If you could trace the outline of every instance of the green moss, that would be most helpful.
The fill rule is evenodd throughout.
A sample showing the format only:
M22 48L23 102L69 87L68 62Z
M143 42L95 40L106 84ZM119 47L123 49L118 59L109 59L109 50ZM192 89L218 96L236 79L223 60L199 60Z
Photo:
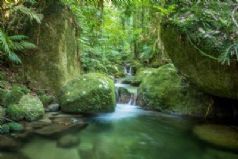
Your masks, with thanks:
M41 88L48 89L50 93L57 94L62 86L68 81L72 79L80 73L80 69L79 56L77 42L77 32L74 21L74 17L67 8L55 0L51 5L47 6L45 10L41 13L46 15L40 25L31 27L32 32L30 36L35 43L37 43L38 49L30 56L24 56L23 58L24 74L32 87L39 89ZM52 41L54 42L52 45Z
M144 78L151 74L151 73L157 69L153 68L140 68L137 72L135 77L136 78L134 79L140 83L142 82Z
M139 89L140 99L142 99L145 106L149 108L154 109L161 111L167 112L171 112L179 114L198 116L205 116L207 109L213 101L209 97L197 90L184 81L183 77L178 75L175 67L171 64L167 64L155 70L150 74L144 78L141 85Z
M15 122L11 122L7 124L9 126L9 130L12 132L19 132L24 130L24 129L23 125Z
M173 28L166 28L164 25L161 29L161 39L164 45L164 52L168 54L172 60L172 61L182 74L186 75L189 81L198 87L205 92L216 96L229 98L238 99L238 95L237 91L238 87L238 66L236 61L231 62L230 66L226 65L223 65L217 61L209 58L200 53L198 49L194 48L186 37L186 36L182 34L177 30ZM216 56L220 53L212 51L207 53L211 55ZM204 48L199 48L202 50Z
M18 121L23 120L25 115L24 114L23 110L16 104L15 104L8 106L8 107L6 111L9 117L13 120Z
M0 125L0 134L5 134L10 132L9 126L6 124L2 124L4 125Z
M38 97L30 95L24 95L17 104L15 104L8 106L7 111L6 109L7 114L10 118L11 119L17 121L25 119L29 121L33 121L38 119L42 117L44 114L44 108L42 103Z
M44 106L47 106L52 103L55 99L55 97L51 95L44 90L37 90L37 94Z
M194 128L194 132L200 139L212 144L226 148L231 149L237 150L238 148L238 133L237 128L222 125L218 125L208 124L206 125L201 125L197 126Z
M9 105L17 103L21 98L24 95L30 92L31 91L24 86L22 85L13 85L11 89L6 92L5 93L3 101L3 105L5 106L9 106Z
M91 113L98 112L102 112L113 111L116 103L115 102L115 90L113 81L111 79L104 75L96 73L89 73L75 79L67 83L62 89L61 93L59 97L60 104L62 111L71 113L86 112Z

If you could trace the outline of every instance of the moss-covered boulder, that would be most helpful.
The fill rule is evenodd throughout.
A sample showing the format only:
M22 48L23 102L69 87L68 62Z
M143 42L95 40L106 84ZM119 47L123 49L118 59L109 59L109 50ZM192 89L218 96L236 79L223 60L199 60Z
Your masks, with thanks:
M146 77L152 73L152 72L156 70L155 68L140 68L137 72L135 78L135 80L139 83L141 83L145 77Z
M24 86L22 85L14 85L8 90L4 90L6 91L3 99L3 105L6 107L12 104L14 104L18 102L20 101L18 100L22 99L20 98L30 92L31 91Z
M63 87L60 95L59 96L60 105L63 112L72 113L86 112L89 113L102 112L113 111L116 103L115 102L115 90L113 81L108 77L104 75L96 73L90 73L81 76L69 82Z
M24 95L17 104L13 104L7 107L7 108L6 112L10 119L17 121L25 119L25 120L32 121L39 119L44 115L44 108L42 103L38 97L36 96L28 95Z
M205 92L216 96L229 98L238 99L238 66L236 61L231 62L231 66L223 65L219 62L208 57L192 45L186 37L186 35L181 34L178 30L167 27L163 26L161 30L161 39L164 47L164 51L169 55L172 61L182 74L186 75L189 80L198 87ZM210 51L206 49L206 53L217 57L220 52ZM200 48L200 50L204 50L204 48Z
M237 150L238 148L238 128L236 127L231 127L223 125L205 124L203 125L199 125L194 128L194 133L202 140L214 145L219 146L224 148Z
M187 83L184 80L182 76L178 75L177 71L172 64L167 64L155 70L143 79L139 89L139 95L140 103L146 107L152 109L154 109L165 112L169 112L179 114L186 115L199 116L197 117L205 116L209 106L213 103L212 99L201 92L195 89Z
M42 12L44 14L44 18L41 24L30 27L29 31L29 36L38 48L30 53L26 54L26 56L22 57L24 70L24 75L30 86L37 88L46 89L55 94L59 92L60 88L68 81L72 79L79 74L80 70L80 63L77 38L79 29L78 29L73 15L67 7L63 5L60 1L56 0L47 1Z

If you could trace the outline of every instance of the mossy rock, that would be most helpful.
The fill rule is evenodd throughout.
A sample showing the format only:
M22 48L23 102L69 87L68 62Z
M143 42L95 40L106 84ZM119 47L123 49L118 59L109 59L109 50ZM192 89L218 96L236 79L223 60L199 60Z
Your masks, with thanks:
M10 132L10 129L8 125L6 124L2 124L4 125L0 125L0 134L6 134Z
M153 73L153 71L157 70L154 68L142 68L138 70L135 77L135 80L139 82L140 84L142 82L144 78Z
M42 103L40 100L37 96L28 95L24 95L17 104L15 104L8 106L6 112L10 119L17 121L25 119L25 120L32 121L39 119L44 115L44 108Z
M44 15L44 19L42 20L41 24L36 24L32 26L29 26L28 35L31 38L32 42L37 43L37 49L29 55L25 56L23 55L22 59L24 71L24 76L29 83L30 86L38 89L43 88L48 90L55 95L59 92L61 87L68 81L75 78L80 72L80 62L77 38L79 32L72 12L64 5L59 1L54 0L50 0L45 3L47 3L41 13Z
M22 85L13 85L11 89L9 90L4 90L3 93L4 93L3 96L3 106L7 107L8 106L12 104L18 103L22 96L23 96L30 92L30 90L24 86Z
M186 37L186 35L181 33L182 32L177 29L170 26L161 26L161 39L164 46L164 52L168 54L174 64L179 70L183 74L189 79L189 81L198 87L203 91L212 95L216 96L229 98L238 99L238 68L237 61L232 61L230 65L225 65L227 64L222 65L219 61L211 59L194 47L189 41ZM208 54L216 57L221 54L217 51L210 50L206 48L206 54ZM205 48L199 48L200 50L204 50Z
M216 146L222 147L224 148L237 150L238 148L238 128L236 127L231 127L223 125L207 124L203 124L205 125L199 125L195 127L194 127L193 131L200 139Z
M117 77L121 77L125 74L124 73L123 71L124 71L122 66L118 65L107 65L107 70L108 74L113 75L113 76L119 78Z
M201 117L205 116L208 108L213 102L213 101L210 97L206 95L194 88L186 82L182 76L178 75L176 68L171 64L167 64L155 70L143 79L139 89L139 99L143 101L141 102L145 107L165 112L174 113L184 115L188 115Z
M61 93L59 96L59 100L62 112L73 113L77 113L84 112L89 113L102 112L106 112L113 111L116 104L115 101L115 90L113 81L108 77L105 75L97 73L90 73L81 76L73 80L68 82L62 89Z
M15 122L11 122L7 124L9 127L10 132L20 132L24 130L24 128L22 124Z
M136 76L128 76L124 78L121 82L124 84L129 84L133 86L139 86L140 82L141 81L139 81L134 77Z
M54 102L55 98L54 96L49 94L50 93L46 93L48 92L44 90L37 90L36 92L37 94L44 106L45 107L49 105Z

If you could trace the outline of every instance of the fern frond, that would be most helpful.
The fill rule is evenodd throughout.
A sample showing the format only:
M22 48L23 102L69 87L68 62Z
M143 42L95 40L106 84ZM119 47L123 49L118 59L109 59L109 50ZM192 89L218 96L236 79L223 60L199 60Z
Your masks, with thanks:
M21 64L22 63L21 59L14 53L12 52L8 54L8 56L9 60L17 64Z
M14 41L17 41L24 40L28 39L28 37L24 35L12 35L14 36L9 36L10 39Z
M21 13L29 17L31 21L34 20L38 23L42 23L41 22L43 18L43 15L38 13L32 9L30 8L28 8L23 5L19 5L15 7L10 11L15 12Z
M36 47L36 45L32 43L25 41L19 41L21 42L16 42L14 43L14 47L13 47L15 51L20 51L28 49L35 49Z

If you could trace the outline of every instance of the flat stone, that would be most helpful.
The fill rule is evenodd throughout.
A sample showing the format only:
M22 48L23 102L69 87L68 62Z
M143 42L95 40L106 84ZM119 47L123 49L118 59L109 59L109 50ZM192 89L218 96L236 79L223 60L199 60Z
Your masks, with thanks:
M0 149L3 150L7 150L11 151L15 150L20 147L20 143L13 139L13 138L7 136L1 135L0 136Z
M207 124L203 124L205 125L200 125L195 127L193 131L200 139L212 144L218 146L229 149L238 149L238 127L231 127L223 125Z
M76 128L76 127L80 129L81 128L82 128L87 124L80 120L76 120L78 121L76 122L70 118L57 118L53 120L53 123L47 126L43 127L39 129L34 130L34 133L41 135L49 136L51 135L60 133L65 131L71 128Z
M15 154L17 153L0 153L0 159L29 159L29 158L20 153Z

